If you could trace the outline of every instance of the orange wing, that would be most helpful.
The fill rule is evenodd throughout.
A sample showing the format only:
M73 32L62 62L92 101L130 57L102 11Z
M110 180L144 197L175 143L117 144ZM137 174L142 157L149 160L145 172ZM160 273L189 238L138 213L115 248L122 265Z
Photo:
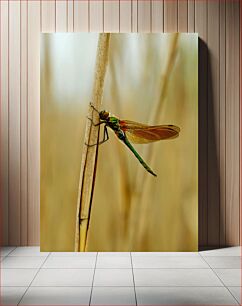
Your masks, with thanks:
M131 142L139 144L143 144L157 141L167 139L171 139L175 138L179 136L180 128L174 125L163 125L151 126L127 120L120 120L120 128L124 131L128 138Z

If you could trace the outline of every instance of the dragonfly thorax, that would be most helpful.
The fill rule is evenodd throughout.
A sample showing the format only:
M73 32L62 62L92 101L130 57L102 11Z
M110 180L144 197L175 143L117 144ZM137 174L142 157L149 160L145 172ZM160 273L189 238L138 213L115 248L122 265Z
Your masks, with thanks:
M99 116L101 120L106 120L104 121L108 120L109 116L110 118L110 113L104 110L100 112L99 111Z

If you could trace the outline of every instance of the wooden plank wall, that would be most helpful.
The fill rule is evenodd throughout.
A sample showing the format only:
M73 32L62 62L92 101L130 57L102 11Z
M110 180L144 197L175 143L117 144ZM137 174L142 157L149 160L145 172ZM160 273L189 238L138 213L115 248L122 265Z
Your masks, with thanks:
M21 0L1 0L0 23L1 27L1 179L2 239L3 245L39 245L39 133L40 127L39 112L40 82L39 69L39 32L70 32L87 31L96 32L100 31L115 32L198 32L200 37L199 46L199 240L200 246L230 246L239 244L239 216L240 182L239 178L240 140L240 70L240 7L239 0L230 1L222 0L83 0Z

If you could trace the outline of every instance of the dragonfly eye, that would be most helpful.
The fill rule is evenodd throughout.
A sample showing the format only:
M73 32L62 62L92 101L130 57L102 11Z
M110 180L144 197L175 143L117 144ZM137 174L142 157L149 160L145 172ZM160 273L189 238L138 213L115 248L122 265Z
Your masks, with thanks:
M107 120L109 117L109 112L108 112L104 110L100 112L99 115L101 120Z

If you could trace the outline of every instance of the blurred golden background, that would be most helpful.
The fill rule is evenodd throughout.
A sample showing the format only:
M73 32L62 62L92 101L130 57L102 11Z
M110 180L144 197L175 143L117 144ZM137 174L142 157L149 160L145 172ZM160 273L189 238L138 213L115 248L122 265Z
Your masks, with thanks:
M139 153L158 176L155 178L145 171L133 154L116 137L110 130L110 140L99 147L97 174L88 235L87 251L196 251L198 247L198 38L197 34L134 34L111 34L108 65L104 86L103 108L123 119L127 119L153 125L160 124L175 124L182 129L178 138L145 145L133 145ZM41 251L74 251L77 192L78 188L83 142L88 104L91 100L98 35L95 33L41 34Z

